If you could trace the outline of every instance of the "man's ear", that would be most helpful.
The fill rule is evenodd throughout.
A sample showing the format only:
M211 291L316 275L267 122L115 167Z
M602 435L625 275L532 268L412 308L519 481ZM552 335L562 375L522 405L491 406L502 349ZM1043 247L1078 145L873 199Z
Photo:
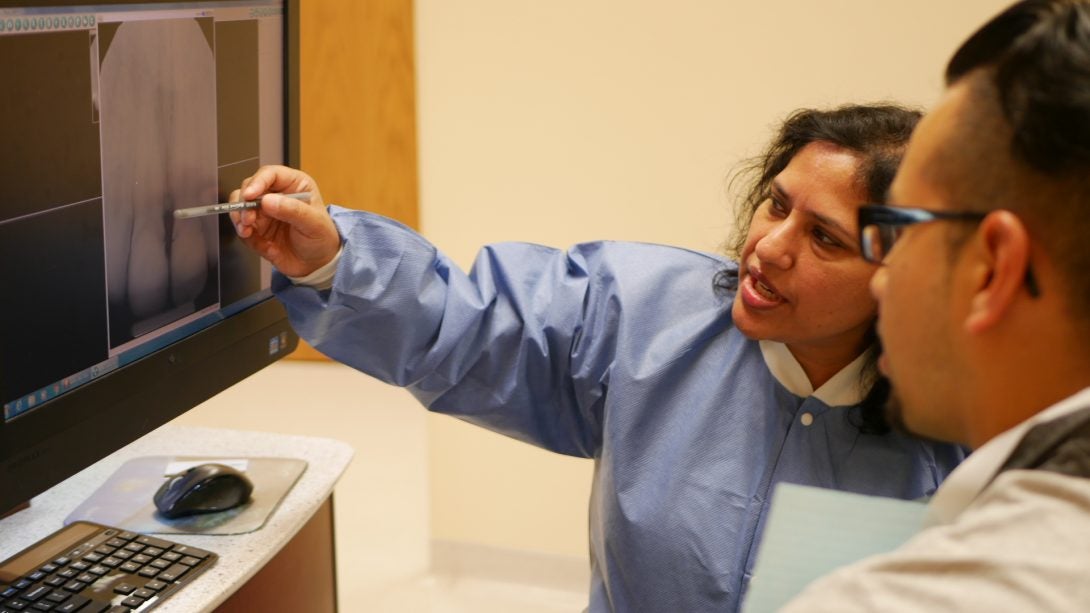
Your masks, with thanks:
M1010 211L1000 210L989 214L981 222L974 240L973 257L977 258L973 270L978 273L974 277L975 286L970 305L970 311L965 321L965 329L970 333L980 333L997 324L1018 298L1024 286L1029 261L1031 241L1028 230L1021 220Z

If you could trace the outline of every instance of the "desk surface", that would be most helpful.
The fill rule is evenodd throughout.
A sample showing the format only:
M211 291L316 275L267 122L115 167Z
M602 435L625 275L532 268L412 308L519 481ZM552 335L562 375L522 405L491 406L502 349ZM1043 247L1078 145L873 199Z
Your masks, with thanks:
M101 485L128 459L150 455L199 455L233 457L292 457L307 460L308 467L262 528L246 534L210 536L171 534L165 538L215 552L220 556L219 561L194 581L154 609L158 613L174 613L212 610L248 580L298 532L328 497L352 458L353 451L349 445L332 439L222 429L176 426L168 424L114 453L32 500L31 507L0 521L0 559L5 559L62 527L64 518Z

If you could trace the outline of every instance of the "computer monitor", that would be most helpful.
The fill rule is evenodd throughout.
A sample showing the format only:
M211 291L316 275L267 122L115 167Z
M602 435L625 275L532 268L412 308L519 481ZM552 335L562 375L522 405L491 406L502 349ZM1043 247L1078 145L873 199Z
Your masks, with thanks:
M298 342L270 289L271 269L239 241L225 215L175 220L172 210L221 202L263 163L298 164L298 0L160 1L100 1L95 4L30 0L0 4L0 407L0 515L292 351Z

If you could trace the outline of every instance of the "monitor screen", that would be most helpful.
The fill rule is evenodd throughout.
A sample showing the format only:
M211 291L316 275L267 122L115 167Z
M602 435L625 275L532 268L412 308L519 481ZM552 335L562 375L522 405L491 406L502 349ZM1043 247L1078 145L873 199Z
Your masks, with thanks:
M22 7L0 8L0 173L0 277L3 281L0 317L0 512L10 509L291 351L298 342L270 290L271 268L238 240L225 214L176 219L173 210L224 202L241 181L265 164L297 164L297 19L294 0L145 1L72 4L26 1Z

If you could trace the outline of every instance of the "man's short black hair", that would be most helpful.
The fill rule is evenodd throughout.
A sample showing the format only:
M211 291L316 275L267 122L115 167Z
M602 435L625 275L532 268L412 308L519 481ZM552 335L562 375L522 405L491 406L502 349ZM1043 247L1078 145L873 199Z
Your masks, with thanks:
M948 86L980 68L990 70L1004 117L1013 130L1012 152L1015 158L1044 174L1059 175L1068 172L1082 172L1090 162L1090 3L1073 0L1027 0L1013 5L984 25L959 48L947 65L946 78Z
M954 54L946 69L946 84L967 87L968 98L955 127L955 136L930 170L937 186L947 191L952 206L985 211L1002 208L1015 212L1028 227L1035 243L1042 248L1063 275L1072 314L1083 320L1090 334L1090 167L1090 0L1024 0L1009 7L976 31Z

